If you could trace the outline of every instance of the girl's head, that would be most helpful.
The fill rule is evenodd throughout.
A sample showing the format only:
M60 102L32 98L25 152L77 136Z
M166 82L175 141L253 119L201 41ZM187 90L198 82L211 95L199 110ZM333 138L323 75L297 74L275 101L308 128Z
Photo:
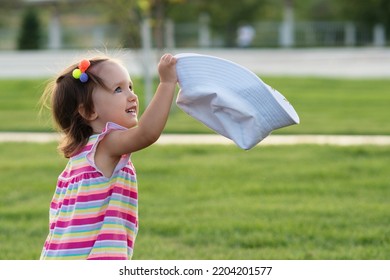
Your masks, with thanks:
M54 121L58 128L65 136L60 148L65 157L69 157L78 152L87 142L90 136L94 133L100 133L105 126L106 123L110 121L129 128L137 124L138 104L138 100L132 89L132 83L126 69L117 62L107 57L99 57L89 60L90 65L85 72L88 77L88 81L84 82L80 78L74 77L73 73L75 69L81 68L78 63L70 66L66 69L53 81L46 87L42 99L44 106L50 101L50 106Z

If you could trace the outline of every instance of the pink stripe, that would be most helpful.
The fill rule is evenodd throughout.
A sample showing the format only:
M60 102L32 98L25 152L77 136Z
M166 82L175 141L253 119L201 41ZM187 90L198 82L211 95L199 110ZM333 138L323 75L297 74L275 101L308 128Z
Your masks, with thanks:
M70 185L68 184L75 184L79 182L85 180L83 179L88 179L101 178L101 174L95 170L93 171L95 172L89 172L87 176L83 173L79 174L79 176L75 176L70 179L72 180L62 180L60 177L57 184L58 189L59 188L66 188ZM77 171L81 169L73 169L73 172L79 172ZM65 174L66 173L63 173L63 177Z
M93 166L85 165L87 166L82 166L78 168L72 169L69 173L66 169L62 174L62 177L71 177L75 175L75 174L91 172L95 172L98 174L94 176L97 177L101 177L101 175ZM121 170L126 173L134 176L135 174L134 170L130 168L125 166Z
M105 233L107 234L99 234L97 240L101 241L104 240L120 240L124 241L127 240L127 246L131 248L133 248L133 240L129 239L126 235L122 234L111 234Z
M74 237L67 239L70 242L63 242L67 240L65 240L57 242L54 240L52 244L56 244L58 245L62 243L62 244L71 243L87 243L91 241L92 240L94 240L95 236L97 236L97 240L104 241L109 240L113 240L117 241L118 240L127 241L127 246L129 246L133 244L133 242L129 239L127 239L127 235L125 234L121 231L116 231L104 230L105 233L101 233L96 235L90 235L92 236L76 238ZM47 248L47 244L45 247Z
M86 151L90 151L92 149L93 145L94 144L88 144L90 145L86 145L80 152L81 153Z
M129 168L129 167L126 166L121 169L121 170L127 173L132 175L136 175L134 169ZM134 168L133 165L132 168Z
M50 204L50 208L53 209L57 209L58 208L58 204L56 202L52 201Z
M119 185L115 185L113 188L108 191L100 192L99 192L92 194L89 191L88 195L83 195L80 192L78 198L77 196L77 201L82 202L89 202L99 200L103 200L107 198L108 197L112 196L113 193L118 194L135 199L139 198L137 192L133 191L134 190L125 189ZM64 203L65 205L65 201L64 199Z
M133 248L134 240L132 240L128 239L127 242L127 246L131 248Z
M139 198L138 197L138 192L131 189L122 184L117 183L114 187L114 189L113 193L120 194L124 196L129 197L135 199Z
M56 222L56 227L61 228L65 228L70 226L81 225L95 224L103 221L104 219L104 214L96 217L93 217L81 219L77 219L67 220L63 221L59 220Z
M125 213L117 210L107 210L106 212L106 216L112 217L116 217L121 218L125 220L129 221L134 224L135 224L136 220L136 217L129 213Z
M124 196L129 197L135 199L139 198L138 197L138 192L131 189L125 188L125 185L116 185L114 188L115 193L118 193Z
M126 239L126 235L122 234L115 234L105 233L103 234L99 234L97 240L101 241L104 240L114 240L118 241L120 240L125 241Z
M72 157L76 157L81 154L81 153L86 152L91 150L93 146L93 144L87 144L87 145L82 148L82 149L75 153Z
M78 198L77 196L77 201L82 202L89 202L98 200L102 200L106 198L111 196L113 192L113 190L111 189L108 191L106 191L98 193L93 194L83 195L79 194Z
M75 198L71 198L69 199L64 199L63 201L63 205L67 206L74 205L76 201L76 200Z
M127 257L111 256L97 256L95 257L91 256L93 257L88 257L87 260L125 260L129 259Z
M134 214L129 212L123 212L118 209L107 209L107 211L103 211L101 215L94 217L88 217L88 215L87 214L85 218L74 218L70 220L61 220L59 219L55 224L56 227L61 228L67 228L65 227L80 225L95 224L103 221L105 217L117 217L135 224L137 219L135 213Z
M93 247L95 240L89 240L91 241L77 242L59 243L53 243L49 244L48 249L51 250L56 250L73 249L86 248Z
M76 249L93 247L95 243L95 240L85 239L87 240L81 241L77 241L73 240L72 242L59 243L55 243L53 242L49 244L46 245L49 245L44 247L48 248L46 249L53 250ZM112 240L119 241L117 240L127 241L127 246L132 247L133 242L130 240L126 238L126 235L120 234L100 234L96 240L103 241L108 241Z
M90 166L84 166L79 168L73 169L69 172L65 170L60 177L58 181L57 186L59 188L67 188L69 184L72 184L77 183L87 178L88 179L99 178L102 176L94 167ZM122 171L133 176L135 176L135 171L127 167L123 167ZM73 177L70 181L66 180L61 180L61 177L69 177L68 176ZM88 177L83 176L85 174L83 173L88 173ZM81 176L73 176L77 174L80 174Z
M76 174L88 172L96 172L96 169L94 167L90 166L84 166L79 168L71 170L70 172L66 171L63 172L62 177L71 177L75 175Z
M75 205L76 202L90 202L98 200L102 200L110 196L112 196L112 190L108 193L105 192L92 195L83 196L79 196L76 201L76 198L72 198L68 199L68 198L64 199L62 203L59 203L51 202L50 207L51 209L56 210L62 206L63 205L67 206L71 206ZM121 193L117 192L115 193L119 193L121 195L129 197L133 199L137 199L138 195L135 191L126 190Z
M100 214L105 215L103 214L109 212L112 214L110 215L107 214L107 217L117 217L131 222L134 224L132 221L134 219L129 220L125 217L128 217L125 215L128 215L132 217L136 220L136 212L130 212L129 210L127 214L126 211L127 213L126 209L121 208L117 207L114 208L114 207L109 206L110 211L104 211L104 210L96 214ZM58 221L63 223L68 222L70 222L72 220L76 220L87 219L91 218L91 214L87 213L89 214L76 214L72 216L72 219L59 219Z

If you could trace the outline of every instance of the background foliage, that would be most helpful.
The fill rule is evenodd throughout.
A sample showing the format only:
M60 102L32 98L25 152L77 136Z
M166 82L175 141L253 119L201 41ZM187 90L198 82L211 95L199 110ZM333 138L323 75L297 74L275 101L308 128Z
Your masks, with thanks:
M390 2L386 0L369 0L365 1L345 0L241 0L239 6L235 0L126 0L112 1L108 0L94 1L71 1L57 0L59 12L69 11L74 14L74 6L77 2L77 11L82 14L89 13L98 15L99 19L103 19L108 23L114 23L122 35L124 47L136 48L140 47L140 26L143 18L148 17L152 19L152 26L154 30L154 38L158 48L164 45L163 30L165 21L169 18L178 23L189 22L198 22L200 14L208 14L210 18L210 26L213 32L224 38L227 46L233 46L235 34L238 26L243 23L254 23L258 21L282 21L286 6L291 5L294 9L294 18L298 21L352 21L358 24L365 24L370 28L377 24L383 24L388 31L390 27ZM0 12L0 26L7 26L7 17L11 10L21 10L27 7L25 2L21 0L0 0L1 7ZM51 5L45 5L39 9L44 17L44 10L52 9Z
M33 8L26 9L23 19L20 34L18 40L18 49L23 50L35 50L41 48L41 40L42 36L41 31L41 24L38 15L37 10Z

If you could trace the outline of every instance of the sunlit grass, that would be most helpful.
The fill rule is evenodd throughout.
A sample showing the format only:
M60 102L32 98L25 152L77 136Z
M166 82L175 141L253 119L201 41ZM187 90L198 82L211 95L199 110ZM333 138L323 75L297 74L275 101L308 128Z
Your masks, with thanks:
M387 166L390 155L390 147L345 147L301 145L295 146L259 146L249 151L243 151L234 146L154 146L135 154L132 158L137 170L139 187L140 219L140 230L136 241L134 259L390 259L389 179ZM48 231L48 210L57 177L67 162L57 154L55 144L0 143L0 178L0 259L37 259Z
M318 78L276 77L265 77L263 80L284 94L287 99L293 104L301 119L301 124L281 129L273 133L277 134L390 134L390 129L388 107L390 103L390 79L365 80ZM51 121L47 111L39 119L38 114L39 108L38 101L45 85L45 80L0 80L0 131L51 131ZM211 133L210 129L183 113L180 109L173 105L170 117L165 130L166 133ZM136 93L140 96L141 107L144 108L143 83L141 79L133 78Z

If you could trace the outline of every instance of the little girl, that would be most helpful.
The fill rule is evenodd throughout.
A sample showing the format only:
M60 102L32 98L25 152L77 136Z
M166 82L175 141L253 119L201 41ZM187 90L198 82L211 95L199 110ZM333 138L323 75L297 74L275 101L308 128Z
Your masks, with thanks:
M157 141L166 123L174 95L177 81L176 70L176 58L169 54L164 54L158 65L160 82L154 97L140 119L138 120L139 103L128 72L121 64L107 57L81 61L78 65L72 65L45 89L43 97L44 102L50 99L53 117L60 130L65 136L60 148L65 157L69 158L68 164L58 178L55 192L50 205L49 233L41 254L41 259L131 259L138 228L137 184L135 170L130 158L131 153L147 147Z

